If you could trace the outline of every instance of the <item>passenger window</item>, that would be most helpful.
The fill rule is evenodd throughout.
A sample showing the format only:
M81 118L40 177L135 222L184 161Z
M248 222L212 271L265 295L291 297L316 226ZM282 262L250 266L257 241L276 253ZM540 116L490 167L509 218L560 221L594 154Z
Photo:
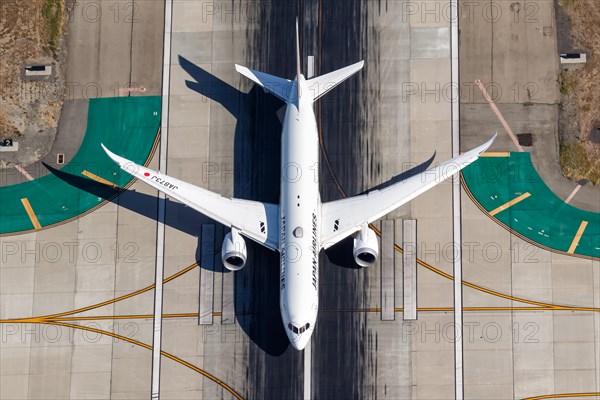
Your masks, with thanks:
M290 323L288 323L288 329L291 330L292 330L292 324Z
M293 332L296 334L300 333L299 332L297 327L295 326L293 326Z
M304 333L305 329L304 327L301 327L299 330L300 333Z

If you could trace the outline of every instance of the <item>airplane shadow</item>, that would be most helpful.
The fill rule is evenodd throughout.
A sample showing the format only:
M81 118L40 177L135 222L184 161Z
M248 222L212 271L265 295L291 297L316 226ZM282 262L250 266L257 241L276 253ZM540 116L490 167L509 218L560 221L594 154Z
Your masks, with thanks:
M188 88L221 104L236 120L234 139L234 176L233 191L234 197L273 203L279 203L281 123L277 116L277 111L283 107L284 103L255 85L247 94L241 91L213 75L180 55L179 63L191 78L185 82ZM290 345L284 330L279 309L279 255L247 239L248 263L246 267L235 274L235 304L238 323L252 341L269 355L276 356L283 354Z
M410 169L404 172L394 176L387 181L373 187L359 194L366 194L372 191L376 190L380 190L407 179L413 176L425 171L433 162L437 153L434 151L433 155L429 159L422 163L413 167Z
M188 88L220 104L236 119L234 141L234 178L233 189L234 197L274 203L279 203L280 136L281 124L276 113L285 103L255 86L246 94L225 82L183 57L179 56L180 67L192 78L185 82ZM278 356L284 353L290 345L284 330L279 309L279 255L247 239L248 263L246 267L235 274L235 306L238 323L250 339L265 352L272 356ZM45 164L46 168L58 178L73 186L151 219L156 220L159 201L165 201L167 226L198 238L196 257L199 262L201 225L215 221L176 201L158 199L153 196L127 189L117 190L95 181L57 169ZM213 271L230 273L219 266Z

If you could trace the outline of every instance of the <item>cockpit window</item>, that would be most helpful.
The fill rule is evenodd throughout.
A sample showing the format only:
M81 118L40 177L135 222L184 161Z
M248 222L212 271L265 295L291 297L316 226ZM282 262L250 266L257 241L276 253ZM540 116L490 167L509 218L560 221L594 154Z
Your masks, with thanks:
M293 233L296 238L302 238L303 236L303 229L299 226L294 229Z
M304 326L300 327L298 327L292 324L293 323L288 323L288 325L287 326L289 330L296 334L301 334L308 330L310 327L310 323L306 323Z

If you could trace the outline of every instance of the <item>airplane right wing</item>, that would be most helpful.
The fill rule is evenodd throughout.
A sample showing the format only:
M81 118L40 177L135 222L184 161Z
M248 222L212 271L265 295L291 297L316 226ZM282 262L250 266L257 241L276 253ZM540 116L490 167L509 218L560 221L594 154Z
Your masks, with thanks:
M360 230L364 224L371 223L404 204L456 173L476 160L480 154L489 148L495 139L496 134L492 139L480 146L464 154L447 161L436 167L415 175L407 179L380 190L376 190L363 195L356 196L322 204L321 209L321 247L326 249L348 236Z

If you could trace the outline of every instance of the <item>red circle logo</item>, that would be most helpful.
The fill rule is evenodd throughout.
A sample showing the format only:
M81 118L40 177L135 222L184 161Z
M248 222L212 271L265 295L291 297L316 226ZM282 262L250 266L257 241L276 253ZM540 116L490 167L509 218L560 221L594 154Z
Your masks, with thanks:
M144 176L148 177L150 174L151 173L146 172L145 171Z

